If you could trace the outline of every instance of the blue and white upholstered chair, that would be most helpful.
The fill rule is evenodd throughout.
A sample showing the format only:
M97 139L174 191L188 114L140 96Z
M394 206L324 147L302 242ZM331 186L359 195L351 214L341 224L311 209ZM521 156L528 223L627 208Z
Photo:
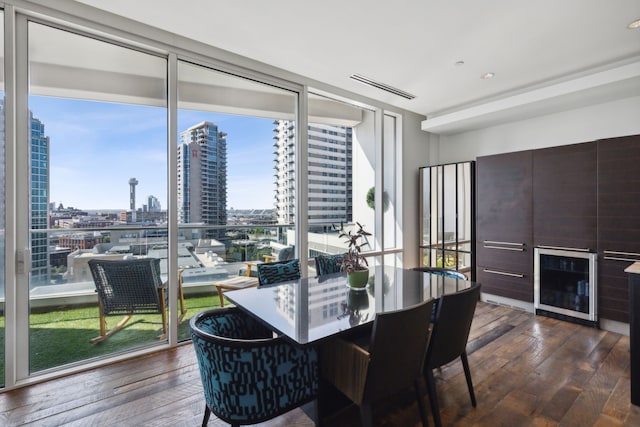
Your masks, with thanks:
M331 255L327 254L320 254L315 256L316 271L318 276L321 276L334 273L337 273L341 271L341 264L345 257L345 254L335 254Z
M283 261L279 261L268 263L258 264L257 266L259 286L264 286L271 285L283 282L297 280L301 278L300 264L298 259L292 259L294 260Z
M211 413L233 426L261 423L280 415L315 399L318 392L318 364L317 351L313 348L303 349L288 342L282 337L273 337L272 331L236 307L226 307L199 312L190 321L190 331L199 366L206 404L202 425L207 426Z

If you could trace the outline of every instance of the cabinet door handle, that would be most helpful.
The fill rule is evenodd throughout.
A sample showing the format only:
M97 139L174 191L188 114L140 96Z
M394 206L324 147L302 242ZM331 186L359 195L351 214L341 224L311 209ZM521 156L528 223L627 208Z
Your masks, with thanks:
M483 242L486 246L487 244L492 245L496 245L511 246L515 246L524 247L525 244L523 243L508 242L496 241L484 240Z
M626 252L604 250L604 259L609 260L629 262L633 262L640 261L640 253Z
M639 257L640 259L640 253L628 252L613 251L609 250L603 250L604 254L606 255L610 254L611 255L626 255L634 257Z
M495 274L513 277L520 278L524 278L524 275L522 274L512 273L495 270L487 269L486 268L482 270L487 273Z
M539 245L538 247L542 249L560 250L565 251L590 252L590 248L577 248L563 247L553 246Z
M524 250L524 248L520 247L509 247L490 245L486 245L486 244L482 247L489 249L507 250L512 251L518 251L523 252Z

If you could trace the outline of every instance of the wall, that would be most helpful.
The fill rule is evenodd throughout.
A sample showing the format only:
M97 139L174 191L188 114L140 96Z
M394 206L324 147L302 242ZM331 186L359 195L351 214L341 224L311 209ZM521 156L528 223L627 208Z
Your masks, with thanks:
M437 143L438 157L435 163L446 163L473 160L479 156L508 152L585 142L604 138L640 134L640 97L633 97L577 109L467 132L451 135L431 136Z
M398 226L403 231L404 267L413 267L419 265L418 248L421 240L419 222L419 167L428 165L430 160L430 150L425 148L431 145L430 141L431 135L421 130L420 124L424 117L411 113L404 113L402 129L403 142L402 175L402 194L398 202L402 209L402 217L397 219L402 222Z

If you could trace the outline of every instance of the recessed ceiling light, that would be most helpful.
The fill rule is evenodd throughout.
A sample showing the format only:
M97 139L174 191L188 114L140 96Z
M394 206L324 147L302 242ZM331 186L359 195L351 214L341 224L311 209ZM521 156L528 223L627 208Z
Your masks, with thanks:
M630 23L627 27L629 29L635 29L640 28L640 19L639 19Z
M493 78L495 75L496 74L492 72L488 72L481 75L481 79L485 79L485 80Z
M453 64L456 66L462 66L466 63L462 60L458 60L460 61L457 61Z

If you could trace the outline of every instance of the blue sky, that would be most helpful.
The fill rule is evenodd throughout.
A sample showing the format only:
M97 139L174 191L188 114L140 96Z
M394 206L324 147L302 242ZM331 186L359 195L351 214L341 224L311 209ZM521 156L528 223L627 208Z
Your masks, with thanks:
M139 183L136 188L136 207L141 208L148 195L153 195L159 199L163 209L167 209L167 189L166 110L163 108L30 96L30 110L45 126L45 135L50 137L50 202L83 209L129 209L129 178L135 177ZM218 124L219 130L227 133L228 176L227 181L227 207L237 209L272 208L274 200L273 119L256 118L186 110L180 110L178 117L179 132L205 120Z

